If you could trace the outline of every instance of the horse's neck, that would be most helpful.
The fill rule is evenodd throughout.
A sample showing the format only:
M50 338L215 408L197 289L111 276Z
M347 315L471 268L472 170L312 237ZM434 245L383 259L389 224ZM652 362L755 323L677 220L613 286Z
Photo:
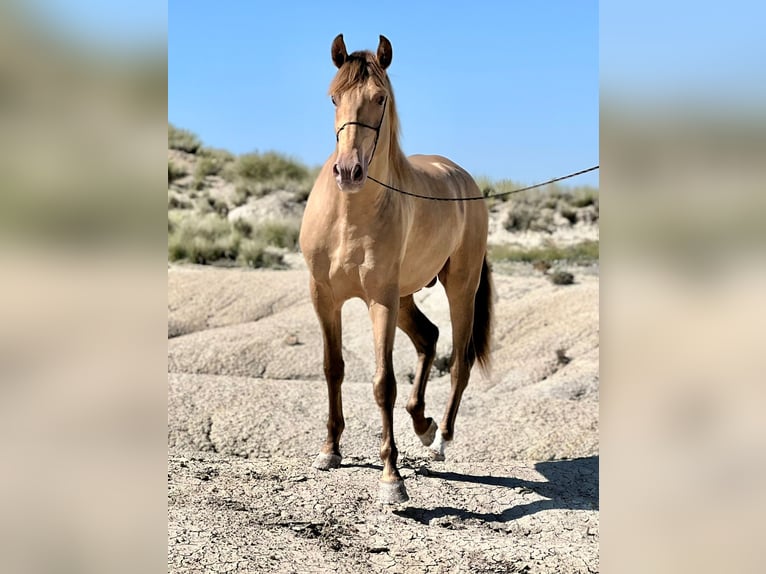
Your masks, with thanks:
M410 168L409 163L398 144L398 142L392 143L389 135L385 139L382 146L377 150L368 170L368 177L371 176L379 181L391 186L398 187L406 183L402 179L406 180ZM381 193L388 192L378 184L368 179L368 183L372 183ZM393 169L396 163L397 169Z

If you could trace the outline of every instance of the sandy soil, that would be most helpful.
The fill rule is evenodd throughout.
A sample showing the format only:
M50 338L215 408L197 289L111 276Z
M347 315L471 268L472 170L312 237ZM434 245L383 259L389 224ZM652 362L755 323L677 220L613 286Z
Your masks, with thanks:
M412 430L405 406L416 356L406 336L398 332L394 358L399 386L395 422L401 468L411 500L401 507L383 508L377 503L380 417L370 389L374 365L369 320L363 303L351 300L344 308L344 350L346 369L343 400L347 426L343 438L344 465L335 471L319 472L309 466L325 435L326 393L321 364L321 336L308 298L306 270L253 271L190 266L169 267L168 334L168 572L578 572L598 572L598 276L575 270L576 284L556 287L539 274L496 274L497 307L492 376L487 379L475 372L462 402L454 441L444 462L432 462ZM440 328L439 354L443 359L451 351L447 300L439 284L416 295L421 308ZM449 375L434 369L427 393L427 415L440 419L449 388Z

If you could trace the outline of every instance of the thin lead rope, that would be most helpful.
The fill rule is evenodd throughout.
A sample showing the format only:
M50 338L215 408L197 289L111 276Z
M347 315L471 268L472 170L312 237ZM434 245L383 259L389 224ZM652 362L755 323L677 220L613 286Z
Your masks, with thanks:
M598 170L600 166L596 165L587 169L582 170L563 176L559 177L540 183L522 188L500 193L484 196L461 198L451 198L426 196L402 190L386 184L368 175L369 179L390 190L406 195L422 199L438 201L464 201L483 200L522 192L541 187L549 184L567 179L593 171Z

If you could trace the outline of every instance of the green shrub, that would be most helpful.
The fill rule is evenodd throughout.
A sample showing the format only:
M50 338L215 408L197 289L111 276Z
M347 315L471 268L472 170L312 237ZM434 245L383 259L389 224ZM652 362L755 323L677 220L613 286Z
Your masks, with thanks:
M168 148L173 149L180 150L188 153L195 154L199 151L202 146L201 142L195 134L187 130L177 128L171 124L168 124Z

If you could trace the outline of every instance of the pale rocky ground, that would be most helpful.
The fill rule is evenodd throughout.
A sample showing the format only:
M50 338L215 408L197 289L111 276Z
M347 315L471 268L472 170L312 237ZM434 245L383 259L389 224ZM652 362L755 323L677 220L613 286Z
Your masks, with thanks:
M306 291L308 275L297 256L290 271L261 271L192 266L168 267L168 444L168 572L487 572L598 572L598 403L599 387L598 276L595 270L574 268L576 284L558 287L527 267L496 272L496 324L491 377L474 373L461 405L454 444L447 451L447 462L432 462L414 434L405 407L416 355L405 335L398 332L394 359L399 383L395 422L401 469L411 500L400 507L382 508L377 502L380 418L370 387L374 366L370 325L363 302L350 300L343 309L346 373L343 396L347 427L343 437L344 465L330 472L315 471L310 465L325 436L326 390L322 372L321 335ZM447 357L451 344L446 298L439 284L415 295L422 309L440 328L439 357ZM427 393L427 414L440 420L449 388L449 376L434 369Z
M557 287L527 264L495 265L496 313L492 374L486 379L476 370L462 401L453 444L448 448L446 462L432 462L414 433L404 407L417 360L408 338L398 331L394 359L399 386L394 421L401 469L411 501L395 508L378 505L380 415L372 395L374 360L370 322L363 302L350 300L343 310L346 375L343 392L346 427L342 442L344 458L341 468L325 473L310 467L325 436L327 401L323 374L321 334L307 293L308 275L300 253L283 252L288 271L228 269L187 265L168 266L168 571L173 573L260 572L523 573L582 573L598 571L599 512L598 403L599 389L598 266L571 268L576 284ZM441 419L450 386L446 363L452 346L446 297L439 283L416 294L418 305L440 329L437 360L426 395L428 416ZM572 226L555 212L549 233L509 231L503 226L513 202L491 204L490 243L528 247L598 239L598 227L585 219ZM234 185L217 176L208 176L202 194L228 205L228 219L298 221L303 207L288 192L276 191L236 207ZM170 194L186 202L192 197L191 174L171 186ZM196 157L169 149L169 158L192 174Z

